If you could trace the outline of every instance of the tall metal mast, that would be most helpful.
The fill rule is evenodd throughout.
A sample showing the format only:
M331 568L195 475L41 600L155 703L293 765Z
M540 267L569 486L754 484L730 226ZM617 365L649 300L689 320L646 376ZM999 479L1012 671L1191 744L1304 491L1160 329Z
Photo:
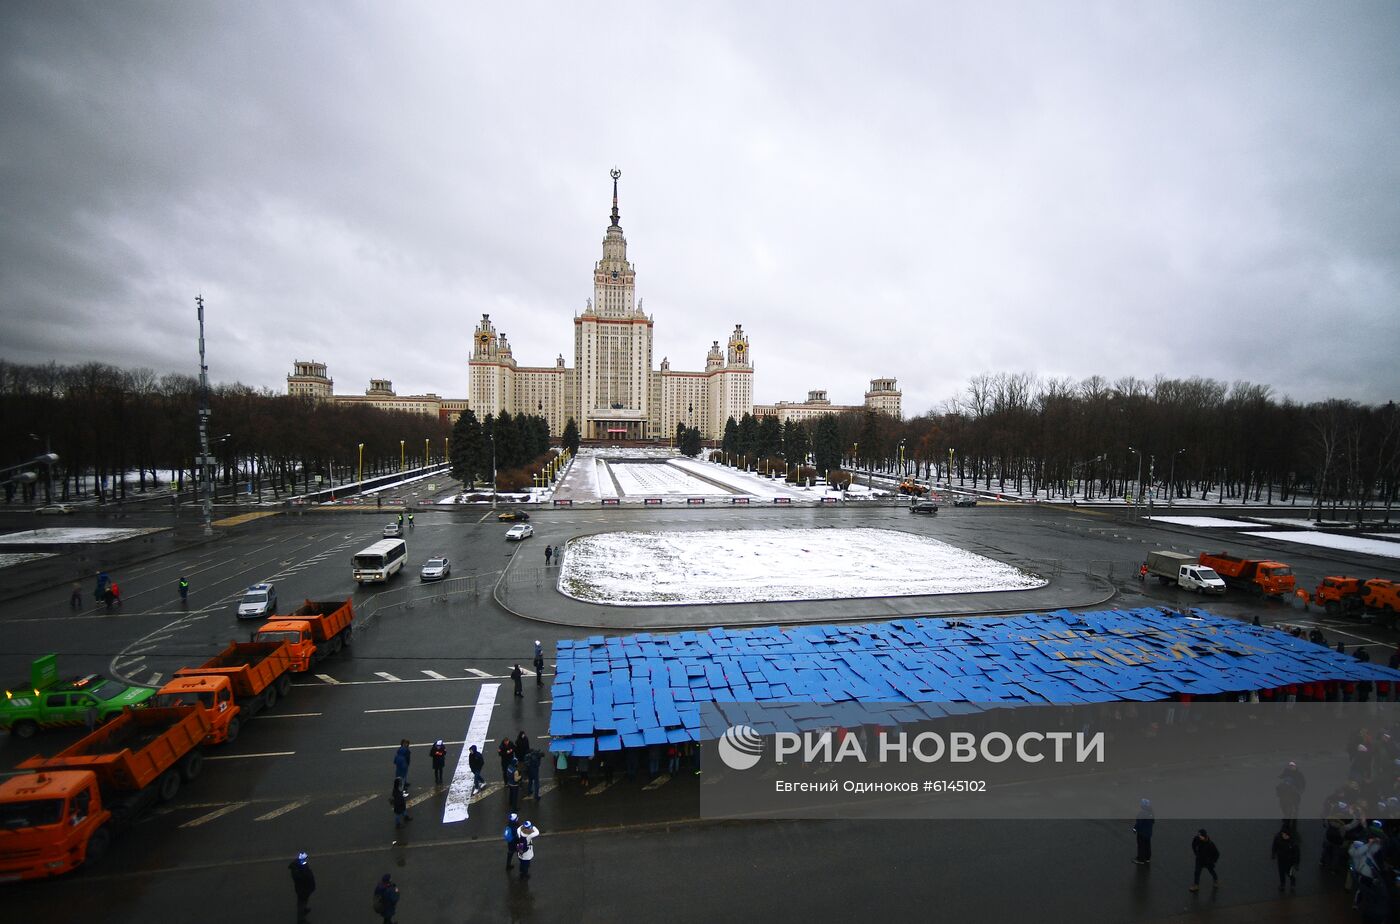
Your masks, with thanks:
M213 461L210 455L208 423L210 417L208 370L205 357L204 314L204 303L201 295L196 297L199 332L198 342L200 365L199 385L200 389L200 404L198 414L198 427L200 446L200 454L198 461L200 472L200 487L202 495L203 531L205 536L212 536L212 491L211 474Z

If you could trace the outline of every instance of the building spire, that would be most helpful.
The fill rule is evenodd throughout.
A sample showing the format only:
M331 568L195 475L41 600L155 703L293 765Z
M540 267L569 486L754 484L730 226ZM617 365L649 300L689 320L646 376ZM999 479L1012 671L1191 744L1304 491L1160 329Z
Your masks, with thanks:
M611 221L611 227L620 227L620 219L618 205L618 191L617 186L621 173L620 169L614 167L610 172L613 182L613 191Z

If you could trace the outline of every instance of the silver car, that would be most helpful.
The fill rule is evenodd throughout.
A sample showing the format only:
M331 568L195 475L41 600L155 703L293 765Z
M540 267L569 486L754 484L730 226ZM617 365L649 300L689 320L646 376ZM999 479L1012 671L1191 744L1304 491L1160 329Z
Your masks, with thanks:
M237 618L242 619L251 619L262 618L273 615L277 606L277 595L273 583L259 583L249 587L240 601L237 608Z
M420 572L421 581L426 582L442 580L450 575L450 561L444 557L436 557L430 559L425 563Z

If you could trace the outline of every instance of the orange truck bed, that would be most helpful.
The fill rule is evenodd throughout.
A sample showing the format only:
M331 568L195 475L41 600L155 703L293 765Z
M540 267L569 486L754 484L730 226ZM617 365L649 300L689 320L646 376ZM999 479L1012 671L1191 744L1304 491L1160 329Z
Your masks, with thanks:
M353 617L353 606L351 600L314 601L307 599L300 607L288 614L282 614L276 617L278 621L305 621L310 623L314 639L318 642L326 642L337 635L352 623Z
M256 696L294 666L290 647L284 642L255 642L236 642L201 666L176 670L174 677L178 678L215 675L227 677L237 697Z
M1215 570L1227 583L1251 588L1268 595L1292 594L1297 583L1289 565L1275 561L1243 559L1223 553L1202 553L1199 557L1199 563Z
M20 769L56 771L69 770L87 770L92 772L103 786L124 792L144 789L201 744L210 728L209 720L201 710L193 707L151 708L128 711L52 757L35 756L19 764Z

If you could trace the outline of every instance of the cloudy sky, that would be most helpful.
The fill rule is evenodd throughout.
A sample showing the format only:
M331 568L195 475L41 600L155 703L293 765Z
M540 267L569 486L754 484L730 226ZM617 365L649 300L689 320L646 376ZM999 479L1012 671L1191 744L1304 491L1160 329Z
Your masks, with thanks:
M22 362L99 360L195 373L195 294L205 295L212 376L282 390L294 358L327 361L339 392L362 391L371 375L392 378L399 393L466 394L471 327L487 311L528 365L572 355L572 316L584 308L610 205L609 167L621 167L621 216L657 347L678 368L701 368L708 345L741 322L751 336L756 400L798 399L823 386L837 402L858 402L871 376L898 376L910 414L939 405L979 372L1026 371L1042 376L1203 376L1264 382L1301 401L1337 395L1375 402L1400 397L1400 7L1393 3L700 3L516 4L295 2L12 2L0 6L0 357Z

